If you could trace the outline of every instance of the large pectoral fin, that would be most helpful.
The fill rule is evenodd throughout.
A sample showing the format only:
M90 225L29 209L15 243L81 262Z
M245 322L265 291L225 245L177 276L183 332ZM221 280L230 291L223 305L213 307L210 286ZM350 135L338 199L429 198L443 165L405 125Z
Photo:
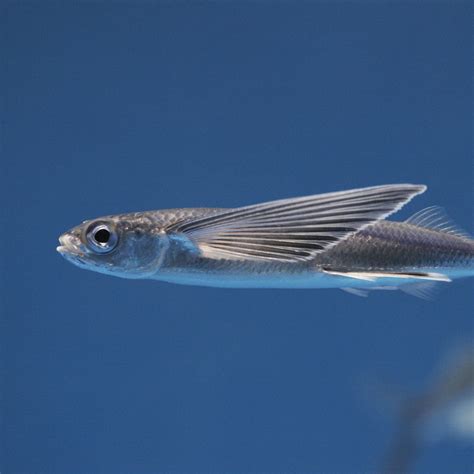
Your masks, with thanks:
M212 216L175 224L166 229L168 233L182 236L189 240L200 254L209 258L246 259L293 262L310 260L318 253L323 251L361 229L397 211L412 198L426 189L423 185L400 184L373 187L276 201L228 210Z

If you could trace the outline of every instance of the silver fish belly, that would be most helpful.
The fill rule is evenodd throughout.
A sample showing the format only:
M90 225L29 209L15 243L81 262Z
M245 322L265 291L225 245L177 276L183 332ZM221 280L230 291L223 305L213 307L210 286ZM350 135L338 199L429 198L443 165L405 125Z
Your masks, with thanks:
M434 282L474 275L474 240L451 225L437 208L431 207L419 212L405 222L392 222L384 220L426 189L424 185L396 184L273 201L234 209L212 208L175 209L108 216L85 222L62 235L58 250L66 259L83 268L124 278L153 279L182 284L234 288L341 288L363 296L363 290L401 288L423 297Z

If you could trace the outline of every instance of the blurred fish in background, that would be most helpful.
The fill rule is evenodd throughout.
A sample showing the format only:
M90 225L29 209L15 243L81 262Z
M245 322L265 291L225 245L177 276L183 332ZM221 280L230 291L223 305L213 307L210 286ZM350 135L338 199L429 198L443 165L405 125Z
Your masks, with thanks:
M382 467L378 471L385 474L401 474L411 472L423 450L433 445L449 439L455 439L463 443L470 443L474 448L474 345L468 345L449 353L441 362L433 381L424 392L407 398L401 403L398 415L398 429L382 463Z

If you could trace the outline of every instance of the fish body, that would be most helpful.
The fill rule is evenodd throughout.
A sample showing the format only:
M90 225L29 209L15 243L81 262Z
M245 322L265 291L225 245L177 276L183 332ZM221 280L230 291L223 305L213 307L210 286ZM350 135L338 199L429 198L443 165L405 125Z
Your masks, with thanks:
M184 249L181 242L176 241L170 246L159 270L149 278L176 283L233 288L253 287L258 288L336 288L346 285L365 288L373 286L373 281L348 277L342 274L349 273L365 274L372 272L380 274L401 273L433 273L442 274L451 279L474 275L474 242L457 236L400 222L381 221L374 224L342 241L324 252L316 255L313 260L300 263L208 258ZM407 280L394 277L391 283L407 284ZM330 271L339 273L331 275ZM193 214L197 210L190 210Z
M421 297L433 282L450 280L474 275L474 241L447 223L436 208L428 208L405 222L392 222L384 219L426 188L419 185L389 185L271 202L237 209L209 208L174 209L109 216L85 222L61 236L58 251L75 265L92 270L127 278L152 279L182 284L231 288L342 288L360 295L371 289L411 289Z

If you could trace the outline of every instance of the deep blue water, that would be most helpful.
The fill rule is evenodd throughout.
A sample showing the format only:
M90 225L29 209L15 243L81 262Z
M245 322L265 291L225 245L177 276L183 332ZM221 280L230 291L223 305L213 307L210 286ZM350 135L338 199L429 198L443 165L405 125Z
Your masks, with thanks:
M445 352L472 338L473 285L468 279L448 285L432 303L394 292L377 292L364 300L337 290L220 290L116 279L74 268L55 252L58 234L87 218L136 210L204 206L229 207L286 197L396 182L426 183L429 189L395 217L400 220L429 205L441 204L461 227L473 231L472 100L472 8L469 2L231 2L8 2L1 7L2 62L0 80L4 106L2 116L2 337L2 473L374 473L393 437L396 421L392 406L366 391L371 384L387 384L408 395L425 389ZM423 449L413 469L419 473L468 473L473 467L472 444L447 440Z

